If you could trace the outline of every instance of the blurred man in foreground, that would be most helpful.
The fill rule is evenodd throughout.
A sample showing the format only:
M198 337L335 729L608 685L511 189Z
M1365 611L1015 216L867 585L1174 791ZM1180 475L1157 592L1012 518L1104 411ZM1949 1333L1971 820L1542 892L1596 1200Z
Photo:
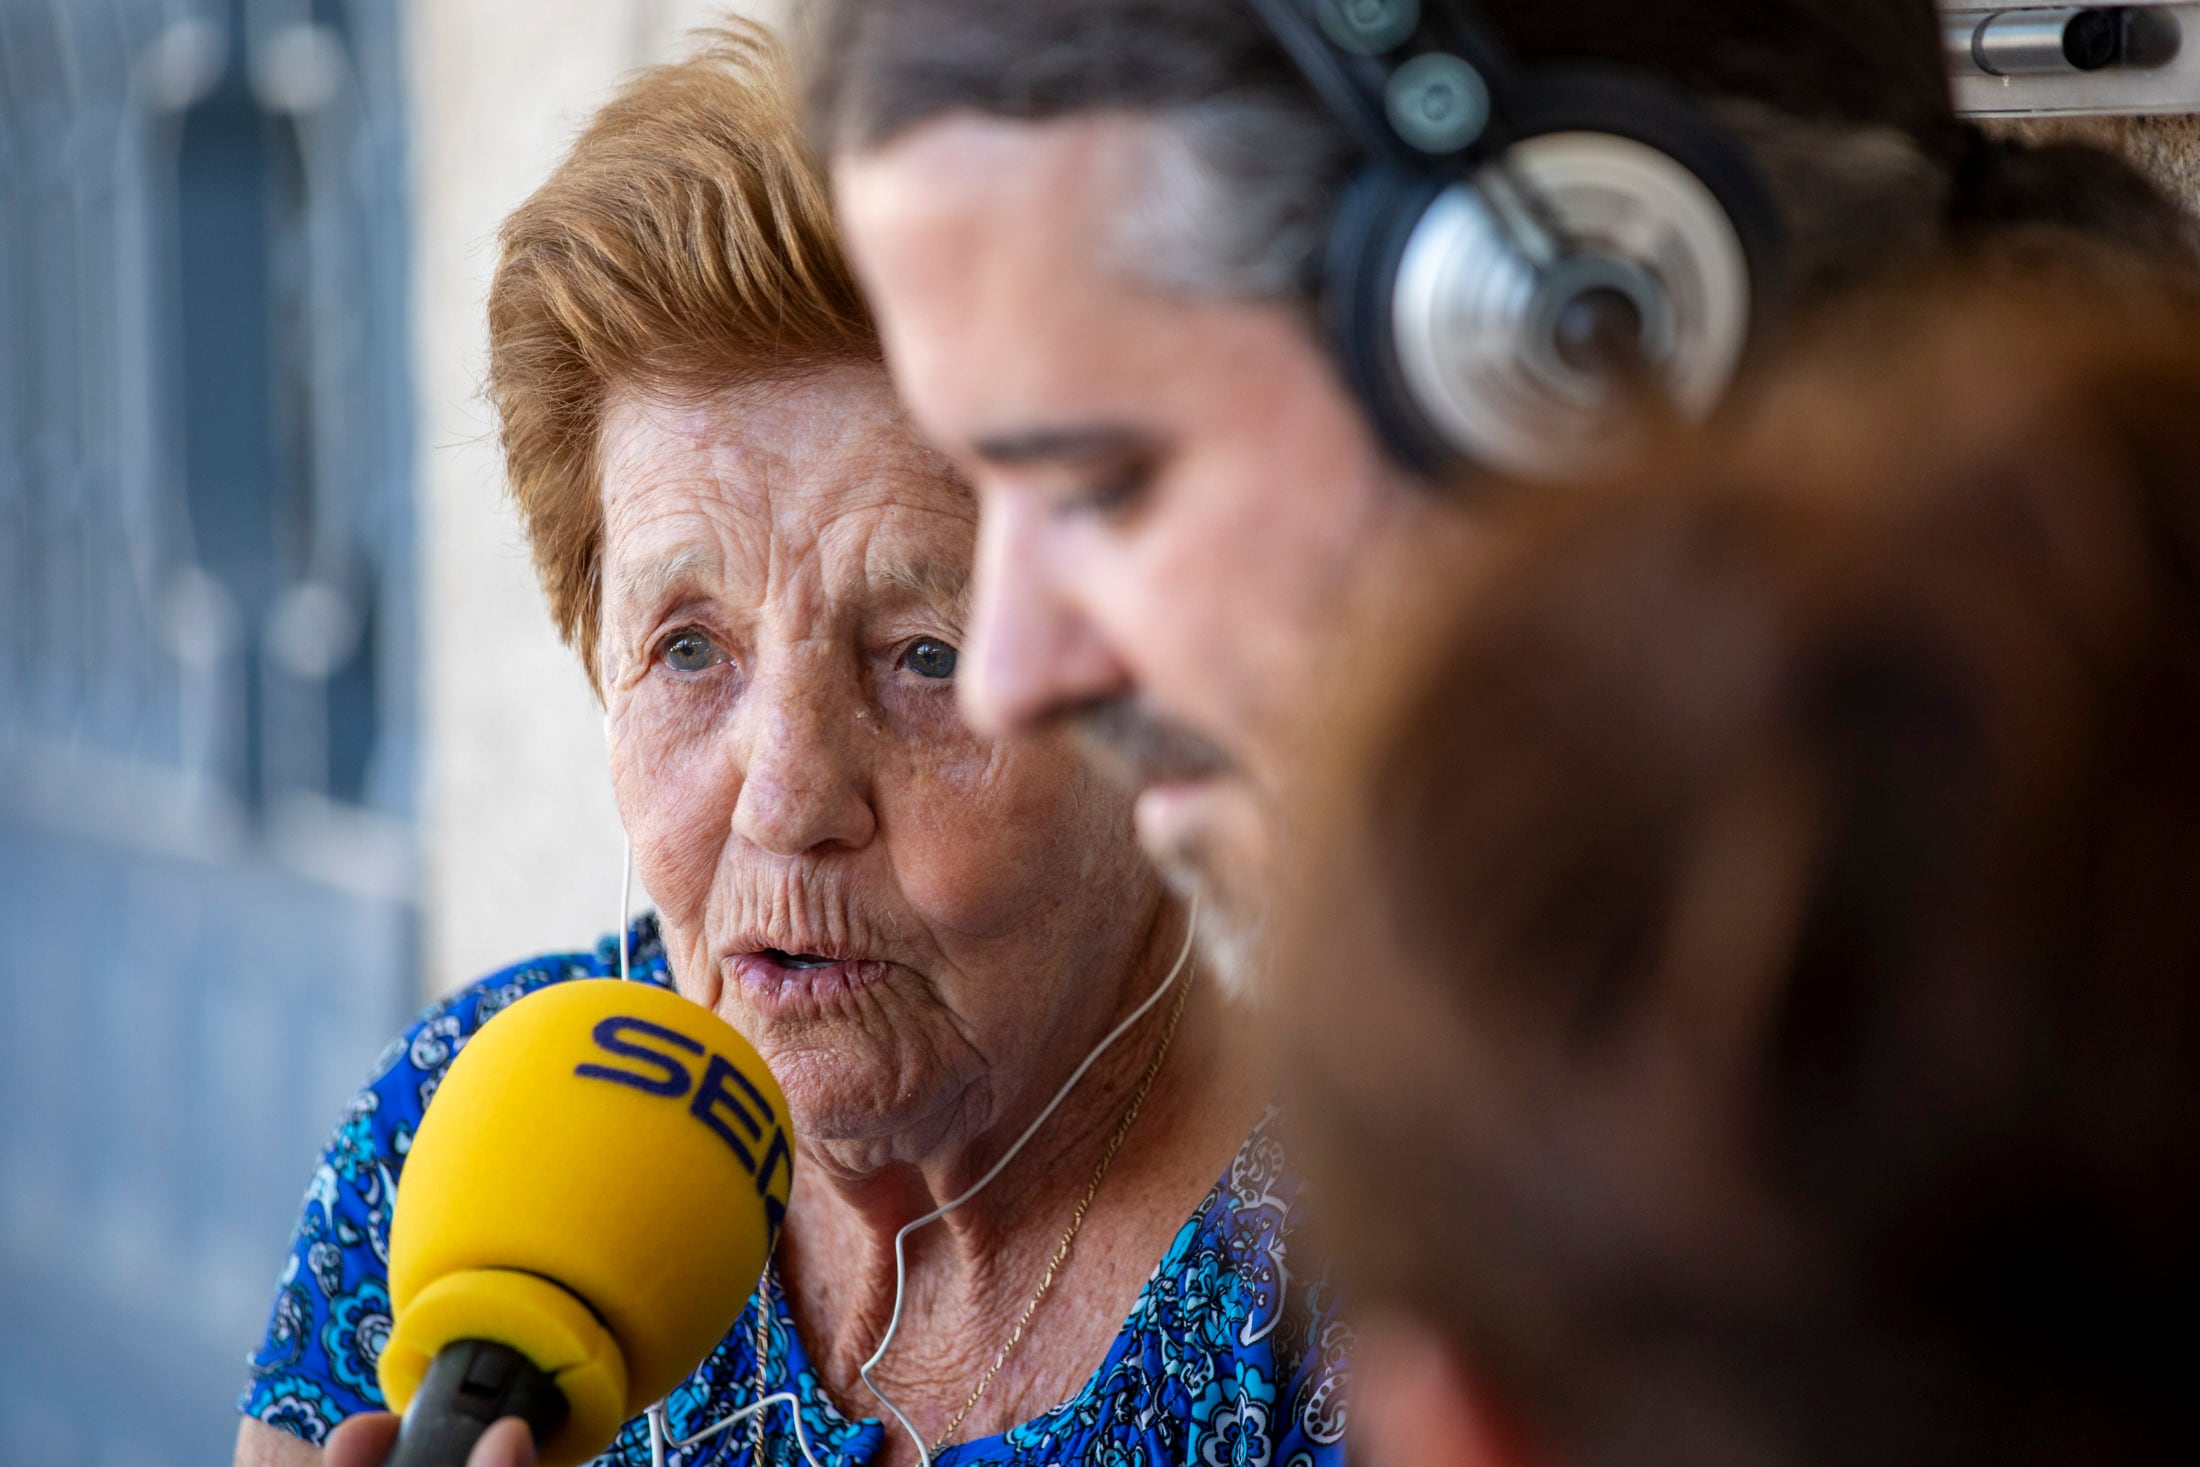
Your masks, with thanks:
M1224 959L1257 927L1268 812L1295 777L1297 738L1332 698L1320 656L1354 615L1354 593L1409 582L1423 546L1462 533L1454 503L1430 497L1340 365L1375 348L1328 341L1341 314L1361 311L1380 336L1384 313L1333 272L1332 226L1364 154L1247 0L831 0L820 8L813 129L832 162L844 225L902 392L922 430L969 473L981 498L981 552L961 694L979 724L1019 732L1068 719L1141 794L1137 815L1147 848L1203 888ZM1702 105L1681 132L1718 131L1748 157L1770 193L1764 315L1807 314L1838 300L1860 280L2011 234L2096 231L2172 251L2172 211L2117 159L2081 148L2014 150L1986 141L1952 115L1932 0L1483 0L1470 9L1522 67L1624 66L1645 92L1678 89ZM1437 26L1458 0L1301 4L1312 41L1369 16ZM1524 76L1548 113L1539 136L1571 135L1586 92ZM1648 103L1597 107L1597 126L1673 145Z
M1353 1425L1373 1467L1782 1467L1786 1464L2149 1464L2200 1459L2183 1338L2200 1303L2200 450L2200 325L2188 309L2108 314L2094 301L2009 314L1963 297L1883 308L1772 395L1761 430L1539 519L1494 557L1453 630L1431 640L1335 766L1280 976L1308 1090L1297 1110L1364 1308ZM1938 318L1904 345L1903 316Z

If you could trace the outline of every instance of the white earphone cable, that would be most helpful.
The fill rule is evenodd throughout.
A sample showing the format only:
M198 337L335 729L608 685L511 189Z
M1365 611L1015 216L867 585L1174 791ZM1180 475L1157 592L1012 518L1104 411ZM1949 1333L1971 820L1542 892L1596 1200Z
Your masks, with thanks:
M788 1407L799 1450L810 1467L822 1467L810 1446L802 1420L799 1399L791 1392L778 1392L763 1397L747 1406L735 1410L711 1425L690 1436L670 1443L673 1447L684 1450L726 1430L771 1406L784 1404ZM663 1407L654 1408L651 1419L653 1432L653 1451L661 1451L665 1440L662 1423ZM653 1460L653 1467L662 1467L662 1458Z
M926 1441L902 1410L870 1379L870 1372L889 1350L900 1325L904 1305L906 1280L905 1243L910 1234L941 1219L960 1208L991 1184L1014 1160L1106 1051L1150 1012L1181 978L1192 953L1198 908L1195 900L1187 915L1184 944L1167 978L1087 1055L1015 1142L976 1183L946 1204L900 1228L894 1240L896 1283L894 1309L878 1346L858 1370L859 1377L912 1440L917 1449L921 1467L931 1467L932 1457Z
M972 1200L1006 1170L1102 1056L1157 1005L1183 976L1193 949L1197 915L1196 899L1188 912L1183 946L1166 979L1091 1050L1017 1139L978 1181L947 1203L900 1228L894 1239L896 1279L893 1312L876 1350L859 1367L858 1376L917 1447L921 1467L933 1467L929 1446L908 1417L869 1376L893 1343L901 1322L906 1294L906 1240L912 1233L944 1218ZM808 1467L824 1467L812 1450L803 1425L799 1400L792 1392L778 1392L740 1408L690 1436L676 1441L670 1440L664 1402L648 1410L652 1467L666 1467L667 1446L683 1451L774 1405L788 1406L798 1448ZM630 982L628 917L630 910L633 850L630 836L624 842L618 927L619 977Z
M631 909L631 891L633 860L631 835L624 839L624 853L620 888L619 919L616 929L618 948L618 972L621 981L631 981L629 946L629 917Z

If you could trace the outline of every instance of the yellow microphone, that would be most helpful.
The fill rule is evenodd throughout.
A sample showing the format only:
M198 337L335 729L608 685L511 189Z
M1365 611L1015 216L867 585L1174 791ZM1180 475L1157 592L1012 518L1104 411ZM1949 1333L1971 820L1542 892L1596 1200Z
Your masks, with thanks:
M793 1166L785 1097L754 1049L718 1017L666 989L598 979L555 985L520 1000L485 1024L452 1062L415 1136L401 1177L390 1240L392 1332L378 1369L385 1396L406 1417L387 1467L461 1467L475 1439L503 1414L528 1418L545 1467L571 1467L602 1452L622 1424L656 1402L700 1363L737 1319L763 1269L785 1213Z

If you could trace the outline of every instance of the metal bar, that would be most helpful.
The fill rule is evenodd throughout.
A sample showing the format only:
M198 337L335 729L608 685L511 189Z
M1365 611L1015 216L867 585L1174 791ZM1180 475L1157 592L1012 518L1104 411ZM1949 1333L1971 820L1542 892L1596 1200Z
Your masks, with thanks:
M1944 42L1957 110L1971 116L2190 114L2200 112L2200 4L2187 0L2137 0L2115 7L2080 7L2038 3L1984 4L1969 0L1944 5ZM2081 32L2074 39L2071 26L2082 22ZM2112 19L2114 32L2102 29Z

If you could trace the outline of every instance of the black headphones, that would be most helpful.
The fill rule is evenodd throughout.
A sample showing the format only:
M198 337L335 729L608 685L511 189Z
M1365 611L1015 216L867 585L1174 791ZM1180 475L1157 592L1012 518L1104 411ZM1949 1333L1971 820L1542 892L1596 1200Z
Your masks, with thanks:
M1624 404L1646 392L1689 418L1707 416L1722 400L1763 333L1777 299L1782 227L1768 186L1746 149L1676 86L1641 71L1598 65L1517 70L1462 6L1423 0L1250 0L1253 8L1367 160L1336 206L1324 268L1322 298L1342 368L1392 454L1408 467L1432 476L1465 462L1527 477L1560 477L1610 441Z

